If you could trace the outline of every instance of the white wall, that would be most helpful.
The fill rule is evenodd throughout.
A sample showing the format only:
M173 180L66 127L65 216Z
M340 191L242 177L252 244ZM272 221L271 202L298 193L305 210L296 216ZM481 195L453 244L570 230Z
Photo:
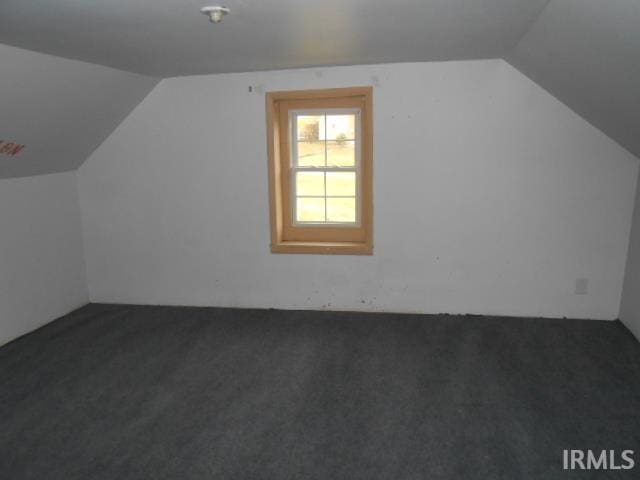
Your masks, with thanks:
M25 149L15 158L0 155L0 178L15 177L74 170L83 162L153 88L158 83L157 79L72 60L37 53L0 44L0 139L26 145Z
M621 307L620 314L620 319L634 334L640 341L640 188L638 188L633 219L632 229L630 239Z
M638 160L500 59L485 61L364 66L189 77L164 80L78 171L90 295L93 301L261 307L346 309L580 317L606 319L617 318L638 166ZM281 255L270 254L264 95L247 92L249 84L273 90L365 85L379 82L375 92L375 254L371 257ZM574 295L575 279L589 278L589 295Z
M76 172L69 172L33 177L14 179L0 179L0 345L34 329L86 303L88 299L86 284L77 189Z

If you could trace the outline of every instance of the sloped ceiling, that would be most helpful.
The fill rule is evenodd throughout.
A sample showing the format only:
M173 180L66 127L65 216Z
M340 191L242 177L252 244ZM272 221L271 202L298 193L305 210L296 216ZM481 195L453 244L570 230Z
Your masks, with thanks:
M156 79L95 65L50 56L11 47L0 44L0 143L0 178L36 175L76 169L146 95L158 83ZM25 146L16 156L2 154L2 146L9 144Z
M508 61L582 116L640 158L640 0L552 0L511 54L507 55Z
M117 69L66 60L0 45L0 139L27 145L19 161L0 156L0 178L76 169L158 82L155 77L345 64L473 59L502 57L634 154L640 157L640 0L344 0L227 0L233 13L219 25L211 25L198 9L209 2L201 0L111 0L103 3L74 0L3 0L0 4L0 42Z

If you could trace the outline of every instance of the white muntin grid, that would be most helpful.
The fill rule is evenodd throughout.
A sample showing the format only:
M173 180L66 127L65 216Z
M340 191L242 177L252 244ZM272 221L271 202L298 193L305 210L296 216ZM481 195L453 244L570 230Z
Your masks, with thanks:
M361 226L361 108L327 108L325 109L315 109L293 110L289 111L290 136L289 140L291 156L290 161L290 179L292 218L294 226L317 227L325 226L354 228ZM354 198L350 195L346 196L335 195L327 196L327 184L326 173L333 172L355 172L356 180L356 190L355 194L356 214L355 222L317 221L297 221L297 176L297 172L324 172L324 195L303 195L304 198L321 198L325 200L325 220L327 216L327 198ZM354 141L355 157L353 167L327 166L327 142L332 141L327 139L327 117L332 115L355 115L355 138L344 141ZM324 146L325 166L321 167L313 166L298 166L298 143L297 118L301 116L324 116L325 125Z

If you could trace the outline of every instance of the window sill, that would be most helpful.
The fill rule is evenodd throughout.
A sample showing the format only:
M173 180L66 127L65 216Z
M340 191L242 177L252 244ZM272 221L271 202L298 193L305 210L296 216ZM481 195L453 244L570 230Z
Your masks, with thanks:
M288 253L311 254L331 254L354 255L373 255L373 246L367 243L355 242L311 242L289 241L283 241L271 245L271 253Z

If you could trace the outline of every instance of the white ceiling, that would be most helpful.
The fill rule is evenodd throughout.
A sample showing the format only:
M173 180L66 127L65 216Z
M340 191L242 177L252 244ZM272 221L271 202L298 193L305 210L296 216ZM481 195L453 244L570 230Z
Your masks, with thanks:
M90 64L50 56L11 47L0 44L0 140L25 145L25 149L16 157L0 155L0 178L26 176L73 170L82 164L90 155L157 83L157 79Z
M305 66L485 58L501 57L513 48L549 0L101 0L1 0L0 5L0 42L11 45L158 77L211 73L277 69ZM219 2L229 6L232 12L220 25L213 25L198 11L202 6Z
M511 54L506 59L582 116L640 158L640 0L553 0Z
M232 14L219 25L211 25L198 9L217 0L0 0L0 43L148 75L143 76L0 46L0 99L3 115L0 119L0 137L27 144L19 162L0 157L0 178L76 169L156 84L156 78L181 75L349 64L449 60L503 57L634 154L640 157L640 0L218 0L232 8Z

